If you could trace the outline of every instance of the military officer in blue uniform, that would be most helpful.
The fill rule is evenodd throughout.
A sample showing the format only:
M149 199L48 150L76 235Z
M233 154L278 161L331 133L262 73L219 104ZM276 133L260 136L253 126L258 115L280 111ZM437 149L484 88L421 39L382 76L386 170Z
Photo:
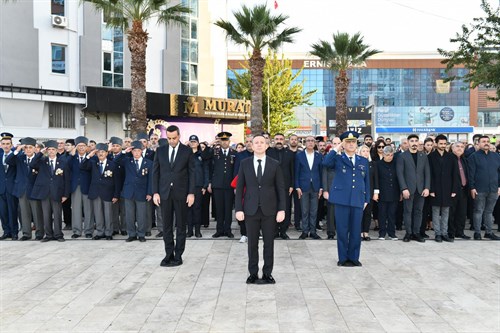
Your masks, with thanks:
M357 141L359 134L355 132L349 131L344 133L340 137L344 151L341 155L335 150L330 151L323 161L323 166L333 169L336 175L330 188L328 201L335 205L335 218L337 228L338 242L338 266L362 266L359 260L361 241L361 222L363 214L363 210L370 201L369 164L367 159L355 154L357 146Z
M8 165L6 162L7 157L12 154L12 142L13 134L5 132L0 134L1 140L0 158L3 164L3 170L0 171L0 217L4 233L0 238L2 240L9 238L13 240L18 240L18 233L19 229L18 220L18 198L13 194L16 175L16 165Z

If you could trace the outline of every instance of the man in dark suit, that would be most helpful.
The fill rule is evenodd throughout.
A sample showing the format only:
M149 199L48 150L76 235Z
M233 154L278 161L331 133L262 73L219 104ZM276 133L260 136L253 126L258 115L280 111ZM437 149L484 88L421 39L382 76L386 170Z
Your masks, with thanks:
M403 217L406 233L403 239L404 242L408 242L412 239L425 243L425 239L420 235L420 226L422 222L422 211L425 197L429 196L431 174L427 156L424 152L419 152L418 147L419 137L415 134L410 134L407 139L409 144L409 149L400 154L396 161L396 167L399 185L402 193L404 209Z
M234 191L231 185L233 178L233 169L236 156L236 152L229 147L232 134L228 132L222 132L217 135L220 141L221 147L215 150L212 159L213 171L208 188L209 193L213 191L213 200L215 201L217 225L216 229L216 233L211 236L217 238L223 236L230 238L235 238L231 231L233 203L234 199Z
M64 237L62 229L62 204L70 195L70 171L68 159L61 157L57 157L57 141L50 140L45 143L47 154L46 158L42 153L37 153L31 162L30 167L38 172L32 191L32 198L36 200L41 200L44 223L45 237L40 241L45 242L52 240L64 241Z
M306 148L303 152L298 152L295 157L294 174L296 191L301 202L302 220L302 233L299 239L305 239L309 236L314 239L322 239L316 232L316 220L317 216L318 200L322 195L322 155L314 150L316 139L312 136L306 137Z
M275 222L281 223L285 219L286 196L282 172L278 162L271 158L266 158L267 143L265 139L261 134L253 137L254 156L241 161L236 190L235 210L237 220L246 220L248 239L248 254L249 258L248 267L250 275L247 279L248 285L258 282L259 259L258 246L260 229L262 231L264 246L264 261L262 282L274 284L275 280L272 276L274 253L274 244Z
M142 157L153 161L155 156L155 151L149 148L150 144L149 143L149 136L145 133L137 133L137 140L142 143L143 147ZM153 224L154 214L154 204L151 202L147 202L146 207L146 212L147 216L146 221L146 236L151 236L152 234L151 232Z
M180 143L180 132L178 127L172 125L167 128L167 137L169 144L165 146L160 146L156 152L153 167L153 181L152 188L154 205L161 205L162 218L164 227L163 234L166 256L161 262L160 266L170 267L174 266L178 266L182 264L182 255L185 249L187 216L187 208L192 206L194 202L195 180L195 166L193 158L192 150L188 147ZM174 245L173 233L174 215L175 213L176 231L176 241Z
M343 133L340 137L345 152L338 154L340 147L332 150L328 153L323 162L323 166L335 170L335 176L329 191L328 200L335 205L335 217L337 233L338 261L338 266L350 267L363 265L359 261L361 241L361 224L363 215L363 211L370 202L370 185L369 164L367 159L356 154L358 133L351 131Z
M112 205L116 204L119 198L122 184L121 179L117 176L119 172L118 164L113 161L107 161L108 149L108 145L104 143L100 143L96 145L96 149L91 152L80 166L82 169L91 171L91 181L89 189L88 197L91 201L96 223L96 236L92 239L97 240L105 238L112 241L112 233L113 229L112 222ZM92 159L94 155L97 155L97 159Z
M10 238L17 241L19 228L18 221L18 200L13 193L16 174L16 166L9 166L6 162L7 157L12 153L12 142L13 134L5 132L1 134L1 141L0 158L3 164L3 170L0 171L0 216L4 233L0 238L0 240Z
M127 227L127 231L128 237L126 242L134 241L138 238L140 242L145 242L146 204L152 199L152 178L153 162L148 159L142 157L142 144L138 141L131 142L131 147L126 150L132 150L132 156L123 156L117 160L124 174L124 180L122 192L122 199L125 203Z
M457 180L459 187L457 195L452 199L448 224L448 233L450 238L461 238L465 240L471 239L464 232L465 225L467 214L469 187L468 162L464 156L465 144L458 141L453 144L451 148L453 155L453 161L457 164L458 172Z
M117 204L113 205L113 235L117 235L121 233L123 236L127 235L127 228L125 216L125 200L119 200ZM124 141L120 138L112 136L109 141L110 147L110 151L108 155L108 160L118 161L123 157L122 146ZM124 171L119 163L119 172L118 176L123 184L125 176Z
M285 218L283 222L276 224L275 238L280 237L285 240L290 239L290 238L287 234L291 219L291 204L292 194L294 187L294 165L295 157L294 153L284 147L285 139L284 135L278 132L274 137L274 148L267 149L266 154L270 157L278 161L283 175L284 185L287 192L286 199Z
M43 223L43 218L40 201L31 199L32 188L36 178L36 174L29 165L34 156L36 140L28 137L21 140L21 144L17 146L15 151L6 158L6 162L8 165L16 168L16 178L13 193L19 200L19 205L21 216L22 231L23 235L20 239L22 241L32 239L32 231L31 222L34 221L36 228L35 236L37 240L41 240L44 234Z

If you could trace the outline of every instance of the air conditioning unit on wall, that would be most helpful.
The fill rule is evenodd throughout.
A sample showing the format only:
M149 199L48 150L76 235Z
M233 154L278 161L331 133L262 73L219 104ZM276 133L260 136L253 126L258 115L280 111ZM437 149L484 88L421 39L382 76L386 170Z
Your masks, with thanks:
M65 28L66 28L68 24L68 20L66 17L58 15L52 15L51 18L52 24L54 27Z

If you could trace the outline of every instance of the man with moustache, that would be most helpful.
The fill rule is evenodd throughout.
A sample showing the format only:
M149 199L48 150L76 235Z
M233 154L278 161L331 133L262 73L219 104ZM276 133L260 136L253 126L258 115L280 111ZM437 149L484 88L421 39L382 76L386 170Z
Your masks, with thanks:
M467 214L467 203L469 190L468 173L468 161L464 158L465 143L458 141L453 144L451 148L453 154L452 155L453 159L456 164L458 171L458 176L457 180L459 187L457 194L452 200L448 222L448 233L450 238L460 238L466 240L470 240L469 236L465 235L464 231Z
M126 237L127 233L127 225L125 217L125 200L120 200L116 204L112 205L112 209L113 231L113 236L120 234ZM119 177L122 185L125 179L125 172L122 166L119 162L124 156L124 152L122 151L123 141L121 138L114 136L110 138L109 142L110 148L109 146L108 160L114 161L118 163L118 172L117 177Z
M408 242L412 239L422 243L426 241L420 234L420 228L422 221L422 211L425 198L429 195L430 183L431 179L430 168L428 161L427 156L424 152L418 152L418 147L419 137L415 134L410 134L407 139L409 145L409 149L401 153L396 160L396 167L399 185L403 198L403 218L405 226L406 234L403 239L404 242Z
M285 139L284 134L278 133L274 135L274 148L267 148L266 155L278 161L283 175L284 185L287 192L285 198L286 202L285 209L285 218L283 222L276 224L275 238L281 238L285 240L291 239L287 234L287 232L291 218L291 206L292 194L294 187L294 163L295 157L294 153L284 147Z
M16 241L18 238L18 198L13 194L16 175L16 167L7 164L6 161L7 157L12 153L12 142L13 134L5 132L0 134L1 138L0 161L1 160L3 164L3 170L0 171L0 217L4 234L0 238L2 240L9 238Z
M492 231L493 217L492 215L494 207L500 193L500 155L490 151L490 138L484 135L478 138L478 150L470 155L468 159L469 165L469 175L470 191L474 204L473 222L474 228L474 240L482 240L480 232L482 221L486 227L484 238L488 238L492 240L500 240L500 237L496 236Z
M294 225L296 230L298 231L302 231L301 226L302 215L301 208L300 200L298 196L297 192L294 187L294 189L291 195L293 199L294 221ZM294 154L294 159L297 152L299 151L298 146L298 136L294 134L293 134L289 136L288 141L288 150ZM290 213L290 217L291 219L291 215Z
M247 284L254 284L259 282L266 284L275 284L272 274L274 258L274 242L275 224L283 221L285 217L285 189L281 169L277 161L266 156L267 143L265 138L261 135L256 135L253 139L254 157L245 159L241 163L236 190L235 210L237 220L246 220L248 235L248 269L250 274L247 280ZM259 234L261 229L264 243L264 262L262 279L260 282L258 276L259 264L259 254L258 250Z

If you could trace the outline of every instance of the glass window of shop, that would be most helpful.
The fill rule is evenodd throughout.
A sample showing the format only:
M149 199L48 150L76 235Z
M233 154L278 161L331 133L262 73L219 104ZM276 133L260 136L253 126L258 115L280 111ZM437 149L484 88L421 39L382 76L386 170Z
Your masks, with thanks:
M106 17L103 15L101 30L102 42L102 85L109 87L116 87L123 88L123 47L124 37L123 30L119 28L106 27Z
M183 5L191 8L192 13L187 15L186 16L188 24L181 27L181 70L180 74L181 78L181 94L186 95L198 95L198 0L182 0Z

